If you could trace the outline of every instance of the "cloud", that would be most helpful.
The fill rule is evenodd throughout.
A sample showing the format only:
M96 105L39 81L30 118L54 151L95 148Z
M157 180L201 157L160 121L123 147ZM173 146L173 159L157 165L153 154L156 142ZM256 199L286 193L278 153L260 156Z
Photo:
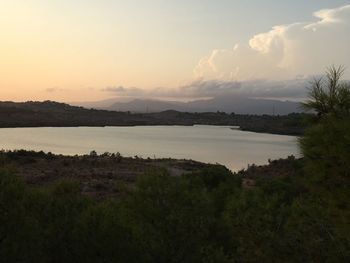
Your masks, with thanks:
M270 31L258 34L252 37L248 43L236 45L231 49L215 49L207 56L200 60L194 70L195 77L201 79L210 80L214 79L230 81L235 80L239 80L243 81L262 78L279 80L293 78L298 74L309 75L322 73L326 67L332 64L339 64L347 66L350 60L350 4L339 8L321 10L314 13L315 22L299 22L291 24L274 26Z
M259 79L242 81L220 80L216 79L210 80L198 79L176 88L157 88L151 89L129 88L124 88L122 93L114 89L110 90L115 97L116 93L119 97L151 99L191 100L224 96L228 96L262 98L298 100L305 98L306 94L306 88L309 84L310 78L301 77L289 80L273 80Z
M208 97L231 96L241 97L262 98L298 100L305 98L306 94L306 88L309 84L310 78L296 78L291 80L266 80L266 79L243 81L243 82L219 80L205 80L195 81L187 85L180 87L181 93L194 98L199 97Z
M51 93L60 92L65 92L69 90L57 87L51 87L53 88L49 88L45 89L45 92Z
M143 96L150 92L145 89L141 89L136 87L129 87L119 86L113 87L115 86L112 86L108 87L100 89L100 91L105 92L107 92L113 95L114 97L115 95L122 96L134 96L138 97L139 96Z
M300 22L272 27L270 31L257 34L246 43L236 44L230 49L214 49L206 56L200 59L194 70L194 79L186 84L174 89L160 88L148 89L116 87L105 88L104 90L125 97L137 98L184 99L188 100L202 98L209 98L221 96L235 96L280 99L290 99L299 100L306 97L306 88L313 76L322 74L327 66L334 64L339 65L349 66L350 56L350 5L337 8L320 10L314 13L315 21L309 22ZM350 69L349 69L345 77L350 79Z
M123 86L120 86L116 87L107 87L100 90L106 92L111 92L116 93L125 92L126 90Z

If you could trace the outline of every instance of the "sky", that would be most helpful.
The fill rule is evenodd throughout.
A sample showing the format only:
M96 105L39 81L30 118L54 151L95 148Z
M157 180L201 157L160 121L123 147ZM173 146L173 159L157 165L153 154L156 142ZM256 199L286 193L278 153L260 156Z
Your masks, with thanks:
M323 73L326 67L333 64L350 67L350 1L336 0L247 0L243 1L227 0L76 0L0 0L0 100L24 101L28 100L93 101L117 97L124 98L142 97L181 100L208 97L230 93L261 97L300 98L304 96L305 82L312 77ZM350 68L344 77L350 79Z

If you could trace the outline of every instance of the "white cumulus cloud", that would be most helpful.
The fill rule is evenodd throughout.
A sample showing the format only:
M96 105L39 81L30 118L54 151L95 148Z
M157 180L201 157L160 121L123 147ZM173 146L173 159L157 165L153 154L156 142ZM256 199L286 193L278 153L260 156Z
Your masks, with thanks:
M206 80L218 79L228 81L235 80L244 81L254 79L284 79L293 78L299 75L313 75L322 73L326 67L333 64L349 66L350 58L350 4L339 8L320 10L314 13L315 21L311 22L298 22L291 24L274 26L270 31L258 34L252 37L248 43L236 45L231 49L218 49L214 50L207 56L201 59L194 70L195 77ZM346 77L350 77L350 72L348 69Z

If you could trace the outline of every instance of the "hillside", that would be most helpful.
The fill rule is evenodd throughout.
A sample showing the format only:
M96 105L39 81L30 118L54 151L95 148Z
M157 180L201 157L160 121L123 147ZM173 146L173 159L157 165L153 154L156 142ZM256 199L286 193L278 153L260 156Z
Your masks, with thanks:
M103 109L121 111L127 111L143 113L150 112L157 112L171 110L190 112L214 112L219 111L229 113L235 112L237 114L254 114L258 115L269 114L284 115L297 112L303 112L298 102L274 100L270 99L261 99L233 96L228 95L226 96L219 96L209 99L194 100L188 102L170 101L150 99L136 99L125 102L118 101L117 99L111 99L99 102L75 103L75 105Z

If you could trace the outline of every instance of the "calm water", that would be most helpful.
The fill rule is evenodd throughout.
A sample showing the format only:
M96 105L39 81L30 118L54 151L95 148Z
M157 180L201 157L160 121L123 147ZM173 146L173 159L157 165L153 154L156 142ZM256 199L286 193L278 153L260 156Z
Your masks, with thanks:
M206 162L223 164L234 171L242 168L246 168L248 164L264 164L270 159L285 157L292 154L298 155L298 150L296 137L254 133L230 129L230 127L197 125L192 127L176 126L149 126L127 127L104 127L44 128L22 128L0 129L0 148L9 150L20 149L50 151L54 153L74 155L75 154L88 154L92 149L100 153L107 152L119 152L124 156L135 156L156 158L167 157L183 159L191 159Z

